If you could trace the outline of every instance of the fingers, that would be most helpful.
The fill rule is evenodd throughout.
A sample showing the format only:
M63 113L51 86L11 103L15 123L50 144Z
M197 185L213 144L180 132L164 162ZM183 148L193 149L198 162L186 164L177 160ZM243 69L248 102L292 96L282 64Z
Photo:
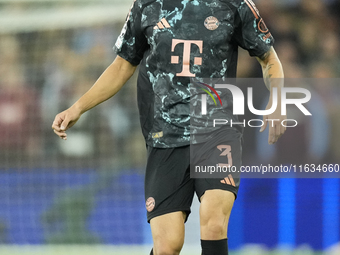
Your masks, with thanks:
M54 133L58 135L61 139L66 140L67 140L67 135L65 131L58 131L54 130Z
M57 131L61 131L61 130L60 126L63 121L63 119L59 116L61 115L57 115L55 118L55 119L52 124L52 129L56 130Z
M60 127L62 131L66 131L68 127L69 122L70 122L68 118L65 118L63 122L61 123Z
M77 109L73 108L70 108L56 115L55 119L52 124L52 128L57 135L61 138L65 140L67 139L66 129L67 130L73 126L80 117L81 113Z
M281 135L280 124L273 120L270 121L269 130L268 143L270 144L274 144L278 139ZM268 120L268 116L265 116L263 117L264 125L261 127L260 132L263 132L267 127L269 121Z
M269 125L269 130L268 143L270 144L274 144L276 141L276 125L271 125L270 127Z
M286 127L282 126L280 122L278 121L276 122L275 122L274 126L270 126L269 131L268 143L271 144L275 144L281 136L285 133L286 129Z
M56 116L55 119L52 124L52 129L53 129L55 134L56 134L61 138L65 140L67 140L67 136L66 131L65 133L69 121L64 122L66 118L64 118L62 113Z

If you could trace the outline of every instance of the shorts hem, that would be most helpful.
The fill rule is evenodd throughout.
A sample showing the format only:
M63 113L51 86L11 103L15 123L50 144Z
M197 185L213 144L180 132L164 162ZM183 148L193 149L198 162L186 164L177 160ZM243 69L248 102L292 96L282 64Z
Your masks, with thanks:
M186 222L191 212L190 207L185 207L187 208L178 208L162 210L157 211L148 213L147 217L147 221L149 224L151 219L156 217L159 216L174 212L182 211L186 213L186 217L185 222Z
M196 190L196 195L197 195L199 202L201 202L200 199L201 196L205 194L204 193L208 190L222 190L229 191L233 193L235 197L235 201L237 198L238 188L236 188L232 186L226 186L226 187L222 189L222 188L211 187L211 188L206 189L202 192L199 192L199 193ZM202 194L198 194L200 193Z

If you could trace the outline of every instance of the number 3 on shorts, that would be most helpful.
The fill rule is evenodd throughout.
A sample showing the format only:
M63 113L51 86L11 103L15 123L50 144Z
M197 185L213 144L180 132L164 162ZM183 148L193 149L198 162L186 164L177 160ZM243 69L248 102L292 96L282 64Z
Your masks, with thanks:
M231 146L229 145L218 145L217 148L219 150L223 153L220 154L220 156L227 156L228 160L228 164L221 163L217 164L222 167L231 167L232 165L232 159Z

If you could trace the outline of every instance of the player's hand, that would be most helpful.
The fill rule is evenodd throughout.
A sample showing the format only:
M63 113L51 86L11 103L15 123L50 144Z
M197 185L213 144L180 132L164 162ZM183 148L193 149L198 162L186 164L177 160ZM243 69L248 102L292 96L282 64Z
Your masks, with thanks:
M281 115L281 102L279 102L277 108L274 113L273 113L269 115L265 115L263 118L264 124L260 130L260 132L263 132L267 127L269 124L269 133L268 142L269 144L273 144L277 142L280 137L285 133L286 129L287 128L281 125L283 124L281 124L283 120L287 119L287 116L283 115ZM269 102L266 108L266 109L270 109L271 107L271 102Z
M80 117L81 115L80 111L79 111L73 107L70 108L56 115L52 125L52 128L57 135L61 138L67 141L67 137L66 130L72 127L77 121Z

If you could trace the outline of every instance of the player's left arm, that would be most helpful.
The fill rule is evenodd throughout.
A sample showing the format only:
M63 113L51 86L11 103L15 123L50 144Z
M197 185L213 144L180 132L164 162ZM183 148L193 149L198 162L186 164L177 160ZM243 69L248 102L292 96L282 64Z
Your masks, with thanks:
M283 70L282 65L273 47L271 47L269 51L257 58L262 67L264 81L266 86L270 92L270 96L268 104L266 109L270 109L272 105L273 99L273 89L277 87L277 96L278 101L276 110L272 114L264 116L263 118L265 125L261 128L260 132L263 132L269 124L269 132L268 143L273 144L277 142L279 138L283 135L286 129L285 127L281 125L281 122L287 118L287 116L281 115L281 89L284 85L284 74Z

